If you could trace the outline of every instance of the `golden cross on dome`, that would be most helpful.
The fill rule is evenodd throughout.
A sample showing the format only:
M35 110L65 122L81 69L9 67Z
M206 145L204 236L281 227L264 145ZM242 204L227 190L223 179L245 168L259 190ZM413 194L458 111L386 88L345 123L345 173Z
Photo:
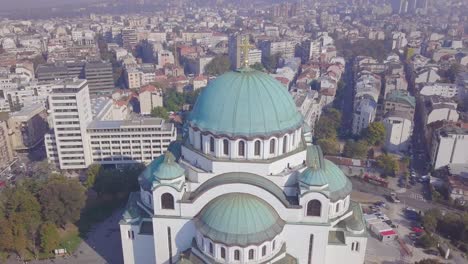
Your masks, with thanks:
M242 42L240 46L241 50L242 50L242 54L243 58L242 67L247 67L249 66L248 57L249 51L251 47L254 47L250 44L249 37L250 36L243 36L242 38Z

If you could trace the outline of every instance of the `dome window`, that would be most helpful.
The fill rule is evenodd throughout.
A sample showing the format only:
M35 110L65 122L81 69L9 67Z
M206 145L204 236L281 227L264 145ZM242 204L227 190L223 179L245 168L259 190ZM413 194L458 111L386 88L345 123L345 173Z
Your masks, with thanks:
M260 156L261 150L261 143L258 139L256 142L255 140L254 147L254 155L256 156Z
M229 141L226 139L224 139L223 142L223 154L225 155L229 155Z
M209 245L209 253L212 255L214 255L214 248L213 243L210 242Z
M288 139L287 136L284 136L283 141L283 154L287 152Z
M238 146L238 156L242 156L241 157L245 156L245 142L243 141L239 141Z
M249 260L253 260L254 258L254 253L255 255L254 249L250 249L248 253L248 258Z
M225 259L226 257L226 249L223 247L221 247L221 254L220 254L222 259Z
M161 197L161 205L162 209L173 209L175 208L174 203L174 197L169 193L164 193Z
M266 255L267 249L265 244L262 248L262 257Z
M213 137L210 137L210 152L214 152L215 150L215 142Z
M276 148L275 144L276 146L276 141L274 138L270 140L270 154L274 154L275 152L275 146Z
M317 200L312 200L308 202L307 207L307 216L316 216L320 217L321 215L321 202Z
M235 250L234 253L234 260L239 261L240 261L240 250Z

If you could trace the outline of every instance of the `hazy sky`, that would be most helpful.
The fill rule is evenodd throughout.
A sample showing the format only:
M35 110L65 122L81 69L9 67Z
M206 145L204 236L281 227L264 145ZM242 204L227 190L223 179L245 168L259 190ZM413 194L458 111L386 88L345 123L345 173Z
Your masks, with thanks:
M0 0L0 11L1 11L14 8L37 7L46 6L50 7L58 5L62 5L65 3L73 3L75 4L80 3L95 2L99 2L99 0Z

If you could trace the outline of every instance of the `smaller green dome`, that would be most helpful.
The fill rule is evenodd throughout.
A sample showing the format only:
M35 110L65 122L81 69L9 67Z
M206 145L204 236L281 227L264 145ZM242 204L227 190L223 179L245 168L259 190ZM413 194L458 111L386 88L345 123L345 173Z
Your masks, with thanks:
M332 162L323 158L322 150L319 146L312 145L307 147L307 158L306 163L308 168L301 173L299 177L299 182L308 186L321 186L328 185L329 196L330 200L334 201L342 199L349 195L352 189L352 184L339 167Z
M285 223L279 216L273 207L263 200L253 195L237 193L230 193L218 197L206 205L196 217L195 221L198 231L215 242L231 246L235 245L243 247L251 245L257 245L275 238L282 230Z
M147 186L151 186L153 182L157 181L166 180L171 180L176 179L184 175L185 171L175 160L174 155L170 152L168 152L163 155L159 156L158 158L152 161L139 177L140 183L143 187Z

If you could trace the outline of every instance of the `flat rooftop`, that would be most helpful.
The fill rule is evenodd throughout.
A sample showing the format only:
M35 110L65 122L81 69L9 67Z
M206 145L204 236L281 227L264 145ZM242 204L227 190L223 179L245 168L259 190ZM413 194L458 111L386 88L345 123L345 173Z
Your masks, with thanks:
M139 119L127 120L94 120L88 125L87 129L113 129L132 128L139 127L160 126L164 130L171 130L174 124L169 123L165 123L164 119L158 118L137 118Z
M37 114L45 110L45 107L41 104L31 104L33 105L28 105L23 107L20 111L15 112L10 115L10 117L19 120L27 120L31 118Z

